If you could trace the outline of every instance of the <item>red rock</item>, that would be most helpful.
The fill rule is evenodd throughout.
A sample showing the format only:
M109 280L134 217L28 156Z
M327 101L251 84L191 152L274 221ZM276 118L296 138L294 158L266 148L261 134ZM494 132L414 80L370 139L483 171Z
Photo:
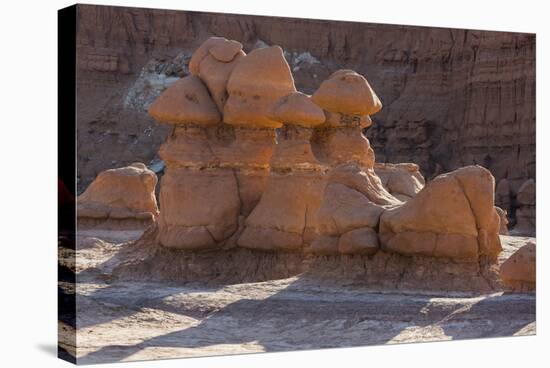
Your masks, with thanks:
M310 97L300 92L294 92L279 99L270 109L268 114L271 119L279 122L307 127L315 127L325 122L325 115L322 109L320 108L311 101Z
M420 173L418 165L411 163L389 164L391 163L375 163L374 169L381 181L383 186L394 196L402 201L406 201L416 195L425 185L425 180L421 173Z
M377 96L365 78L352 70L339 70L331 75L328 79L324 81L318 89L312 96L312 101L324 109L332 112L357 115L373 115L382 108L382 104Z
M296 91L294 80L289 67L283 55L282 49L278 46L274 46L254 50L240 60L232 72L227 85L229 96L223 111L224 122L236 126L260 127L277 128L282 124L267 117L270 108L278 99Z
M142 163L135 163L127 167L112 169L101 172L84 193L77 197L77 213L79 220L87 219L106 220L112 219L121 220L140 220L151 221L158 215L158 211L155 193L155 187L157 183L157 176Z
M536 244L532 242L528 242L509 257L501 266L500 271L501 277L505 285L514 289L534 290L536 283Z
M498 234L500 226L499 217L495 210L493 201L494 179L486 169L478 166L469 166L438 177L429 183L414 197L404 204L387 210L382 215L380 221L380 237L383 249L404 254L419 254L438 257L446 257L470 259L483 255L494 259L501 250L500 240Z
M207 89L199 78L194 76L189 76L179 80L171 86L158 97L150 107L148 111L150 115L160 122L172 124L188 124L211 125L221 122L221 116L216 106L212 100Z
M342 254L361 254L368 255L375 254L379 248L378 237L375 231L369 228L363 228L350 231L345 233L339 238L338 245L338 251Z
M161 245L172 248L191 250L200 250L218 247L220 243L227 239L237 230L240 205L237 183L234 173L229 170L214 169L206 170L169 168L161 181L160 201L161 211L159 219L159 240Z
M189 63L189 68L192 74L199 76L204 82L208 88L219 110L223 111L227 97L227 83L234 68L241 58L246 55L242 50L242 44L236 41L218 37L211 37L204 42L194 53Z

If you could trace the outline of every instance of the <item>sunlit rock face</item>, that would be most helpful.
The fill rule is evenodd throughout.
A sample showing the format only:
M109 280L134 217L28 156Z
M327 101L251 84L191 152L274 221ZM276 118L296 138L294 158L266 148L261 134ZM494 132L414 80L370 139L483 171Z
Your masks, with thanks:
M482 257L494 261L501 249L499 240L500 218L494 207L495 182L490 172L479 166L470 166L440 176L426 184L416 164L377 164L373 149L362 131L373 124L371 117L382 109L382 102L365 77L352 70L338 70L330 75L311 96L296 90L292 73L281 48L276 46L258 48L245 55L239 42L215 37L205 41L191 58L190 69L192 75L179 80L158 97L148 110L158 122L173 125L172 132L158 153L166 164L166 172L160 184L160 214L158 218L158 241L162 246L191 251L239 247L268 252L292 252L324 255L355 254L369 256L381 252L475 261Z

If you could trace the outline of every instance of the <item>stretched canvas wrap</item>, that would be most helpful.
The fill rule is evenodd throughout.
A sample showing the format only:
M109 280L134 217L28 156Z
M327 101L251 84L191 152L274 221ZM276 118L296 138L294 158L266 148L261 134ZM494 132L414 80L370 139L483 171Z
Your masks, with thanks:
M361 346L535 334L535 179L535 34L211 13L86 5L77 5L59 10L59 357L78 364Z

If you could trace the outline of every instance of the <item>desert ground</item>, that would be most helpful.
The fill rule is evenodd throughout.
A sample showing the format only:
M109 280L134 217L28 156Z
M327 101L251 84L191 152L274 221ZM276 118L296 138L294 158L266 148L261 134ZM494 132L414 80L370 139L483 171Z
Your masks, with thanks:
M187 357L328 348L510 336L535 335L535 294L495 292L480 294L391 289L379 290L355 284L343 278L330 280L303 275L261 282L239 283L170 283L118 280L111 273L121 259L116 256L124 243L140 236L142 231L110 231L91 230L80 232L77 247L76 265L66 264L77 273L76 296L77 311L76 334L79 349L61 344L65 350L74 352L80 364ZM532 238L501 235L504 250L502 259ZM60 248L64 260L70 262L73 258L70 249ZM71 284L60 282L60 289L70 294ZM73 329L62 318L60 329L68 331Z

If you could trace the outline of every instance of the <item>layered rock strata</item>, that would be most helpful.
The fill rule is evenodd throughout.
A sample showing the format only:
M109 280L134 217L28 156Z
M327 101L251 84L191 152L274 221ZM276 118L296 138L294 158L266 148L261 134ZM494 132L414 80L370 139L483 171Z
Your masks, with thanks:
M381 162L417 162L426 177L432 177L438 167L441 173L476 163L488 168L498 180L508 177L515 191L528 177L536 180L535 159L535 122L536 34L319 20L116 7L77 5L77 18L78 130L79 194L83 191L98 173L114 166L123 166L138 160L146 163L155 158L159 147L170 131L156 124L145 112L142 104L127 104L127 95L134 96L136 82L144 81L143 95L150 92L148 80L142 73L152 78L151 85L161 78L171 79L188 75L188 57L202 40L212 35L222 35L242 42L244 50L251 50L259 39L284 47L299 90L311 94L337 65L368 75L370 84L384 103L392 108L382 110L367 134Z
M535 235L536 231L536 184L534 180L530 179L522 184L518 190L516 199L518 208L516 212L516 225L514 229L516 233L527 235Z

